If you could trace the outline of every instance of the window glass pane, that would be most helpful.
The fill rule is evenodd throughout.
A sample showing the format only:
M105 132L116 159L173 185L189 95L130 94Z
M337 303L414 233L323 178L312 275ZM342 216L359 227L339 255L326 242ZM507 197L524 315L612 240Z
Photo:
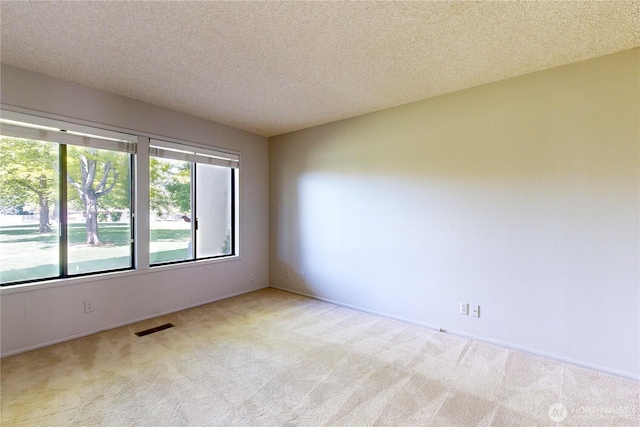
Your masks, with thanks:
M155 264L189 259L193 259L192 248L192 228L193 224L191 210L191 162L151 157L150 159L150 263Z
M232 254L233 250L231 241L232 225L232 213L231 204L232 198L231 175L232 170L227 167L197 164L196 169L196 217L198 221L198 227L196 231L196 240L197 258L201 258Z
M58 209L59 194L58 169L58 144L4 136L0 137L0 282L5 283L32 280L58 276L60 272L59 264Z
M69 275L132 267L131 238L131 187L130 154L100 149L71 146L67 146L67 174L68 270Z

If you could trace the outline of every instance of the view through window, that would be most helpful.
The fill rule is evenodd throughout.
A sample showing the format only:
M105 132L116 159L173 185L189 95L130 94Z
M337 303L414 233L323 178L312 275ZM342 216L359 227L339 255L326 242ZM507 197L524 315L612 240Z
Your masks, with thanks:
M228 160L215 157L215 153L200 149L192 148L190 152L183 147L160 141L152 141L150 163L150 261L151 265L189 260L220 257L234 254L233 234L235 170Z
M0 139L0 257L2 264L0 271L0 279L2 283L54 277L60 275L59 254L59 199L59 146L55 143L10 137L2 135Z
M143 138L139 141L137 136L17 113L3 111L0 130L0 280L2 286L137 268L133 263L136 258L134 205L136 189L141 187L149 192L149 206L139 206L140 214L149 216L149 228L137 231L138 238L148 239L149 261L144 268L180 262L232 256L236 254L236 207L239 155L185 144ZM149 161L136 155L139 143L149 150ZM137 180L136 167L148 173L148 179Z
M2 260L0 279L2 283L31 281L39 279L71 276L93 272L132 268L131 173L131 153L95 147L99 146L120 146L117 142L95 136L73 134L57 129L46 130L3 123L0 140L0 253ZM78 146L73 143L81 143L88 146Z
M156 264L193 259L191 248L193 237L191 226L192 222L191 185L191 162L150 157L150 264Z

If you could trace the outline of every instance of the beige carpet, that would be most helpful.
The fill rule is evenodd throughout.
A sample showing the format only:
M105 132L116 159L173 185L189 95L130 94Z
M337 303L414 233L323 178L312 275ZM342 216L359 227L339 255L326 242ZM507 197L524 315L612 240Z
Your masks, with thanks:
M11 357L1 360L2 426L65 426L70 425L149 426L192 425L215 426L531 426L538 425L607 426L640 426L640 384L572 366L271 289L268 289ZM169 322L176 327L139 338L133 333Z

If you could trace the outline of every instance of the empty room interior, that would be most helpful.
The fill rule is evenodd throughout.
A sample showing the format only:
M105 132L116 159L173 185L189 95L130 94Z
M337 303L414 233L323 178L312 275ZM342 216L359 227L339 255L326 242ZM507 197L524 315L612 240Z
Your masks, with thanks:
M640 2L23 2L1 1L0 219L1 423L8 426L116 425L291 426L636 426L640 424Z

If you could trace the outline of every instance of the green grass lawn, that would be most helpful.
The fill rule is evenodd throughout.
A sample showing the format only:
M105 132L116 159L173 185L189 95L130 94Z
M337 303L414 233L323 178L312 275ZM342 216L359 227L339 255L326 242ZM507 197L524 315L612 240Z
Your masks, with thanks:
M52 233L38 233L38 224L0 227L0 284L59 276L58 229L54 227ZM99 223L98 232L101 243L97 245L86 245L86 229L84 224L70 224L68 228L68 253L69 275L131 267L131 233L129 223ZM150 236L151 262L156 263L185 259L188 255L187 246L190 239L190 229L153 229Z

